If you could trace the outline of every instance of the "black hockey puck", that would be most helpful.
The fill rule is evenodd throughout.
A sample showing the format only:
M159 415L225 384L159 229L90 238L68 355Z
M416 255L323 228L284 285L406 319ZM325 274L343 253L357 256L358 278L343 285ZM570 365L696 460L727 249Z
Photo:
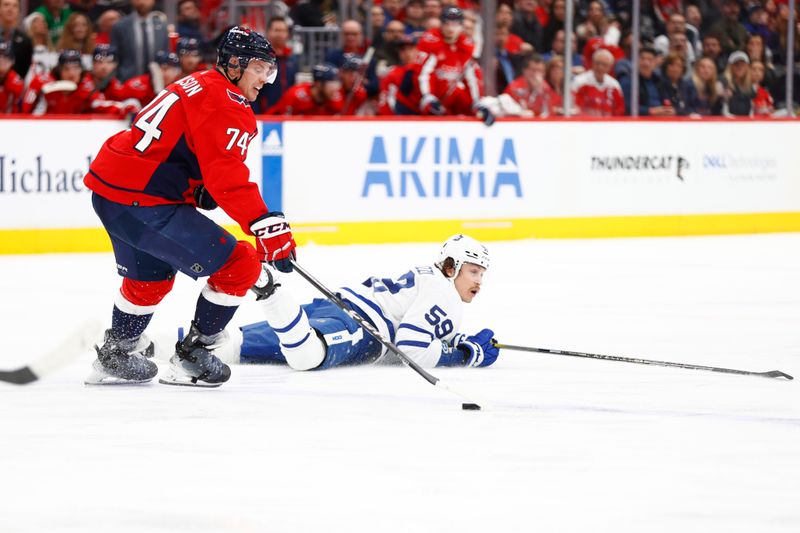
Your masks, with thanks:
M462 410L481 410L481 408L478 404L472 403L462 403Z

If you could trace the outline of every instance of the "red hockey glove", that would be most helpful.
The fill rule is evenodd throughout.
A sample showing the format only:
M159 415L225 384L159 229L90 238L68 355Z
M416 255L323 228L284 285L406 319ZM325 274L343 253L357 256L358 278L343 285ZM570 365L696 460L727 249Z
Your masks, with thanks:
M280 212L270 212L253 222L250 227L256 238L256 251L262 255L261 262L268 262L275 269L287 273L292 271L292 266L290 261L296 258L295 250L296 246L289 223L285 219L284 214Z

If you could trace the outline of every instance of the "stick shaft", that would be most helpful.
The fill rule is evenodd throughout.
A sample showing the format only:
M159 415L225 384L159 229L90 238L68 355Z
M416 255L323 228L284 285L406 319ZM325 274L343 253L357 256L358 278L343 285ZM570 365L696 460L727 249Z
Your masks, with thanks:
M686 369L710 371L721 373L737 374L742 375L753 375L772 378L783 378L791 380L793 377L787 374L777 370L766 372L759 372L727 368L691 364L620 356L598 354L564 350L522 346L503 344L496 344L497 348L504 349L558 355L614 361L639 364L681 368Z

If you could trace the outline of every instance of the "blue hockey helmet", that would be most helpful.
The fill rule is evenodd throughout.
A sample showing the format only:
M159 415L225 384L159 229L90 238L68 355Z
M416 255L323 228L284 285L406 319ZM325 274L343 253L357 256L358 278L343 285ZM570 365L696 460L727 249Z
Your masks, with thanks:
M345 53L343 62L341 66L341 70L357 71L361 68L362 64L362 57L356 54L350 53Z
M4 57L12 59L16 58L15 57L14 52L10 41L0 41L0 57Z
M338 70L336 66L331 63L325 63L319 64L313 67L312 72L313 81L317 82L334 81L338 80Z
M116 47L110 44L103 44L105 43L96 45L96 46L93 52L93 60L98 61L107 60L116 61L117 57L117 51Z
M200 44L197 38L180 38L177 43L177 54L180 56L187 54L200 54Z
M449 6L444 8L441 14L441 19L442 23L449 22L454 22L463 23L464 17L463 11L459 8L454 6Z
M77 50L73 49L66 49L61 51L58 57L57 65L61 67L68 64L73 64L82 65L82 61L81 52Z
M165 65L178 68L180 67L180 61L178 56L174 53L170 53L163 51L157 51L155 55L155 62L160 65Z
M242 78L231 79L226 70L239 68L244 71L251 60L255 59L267 62L270 66L267 83L273 83L277 76L277 60L275 52L270 42L260 34L248 28L241 26L234 26L227 31L219 43L217 51L217 65L223 69L223 73L228 77L231 82L236 83Z

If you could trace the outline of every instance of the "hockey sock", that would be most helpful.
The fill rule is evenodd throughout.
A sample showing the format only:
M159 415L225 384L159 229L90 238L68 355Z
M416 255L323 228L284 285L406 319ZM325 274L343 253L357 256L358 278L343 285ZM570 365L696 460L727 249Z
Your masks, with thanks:
M158 281L141 281L124 278L122 286L115 299L112 315L112 324L111 328L120 339L134 339L139 337L149 324L157 305L171 289L174 283L174 278Z
M310 325L306 313L294 299L290 293L279 288L275 293L261 303L267 321L278 337L281 345L281 350L289 365L296 370L309 370L317 367L323 362L326 352L325 345Z
M243 297L230 295L216 291L206 284L200 295L197 302L194 323L202 334L208 336L213 336L223 331L233 317Z

